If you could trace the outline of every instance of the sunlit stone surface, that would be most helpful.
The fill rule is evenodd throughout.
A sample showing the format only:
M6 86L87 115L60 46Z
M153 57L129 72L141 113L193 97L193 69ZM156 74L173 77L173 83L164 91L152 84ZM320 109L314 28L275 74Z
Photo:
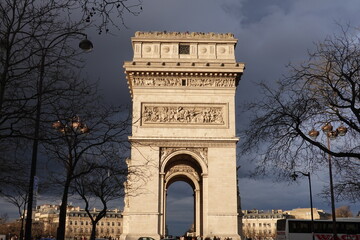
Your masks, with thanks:
M236 164L236 144L238 140L235 134L235 94L237 86L244 69L244 63L236 63L234 49L237 41L232 34L160 32L137 32L131 40L134 52L133 61L125 62L124 66L133 103L133 125L130 140L132 144L131 157L127 162L130 170L136 169L137 173L129 177L127 184L127 194L125 201L122 239L135 240L144 235L158 239L165 235L166 214L166 191L173 182L185 180L194 190L194 215L195 236L240 239L239 202L237 195Z

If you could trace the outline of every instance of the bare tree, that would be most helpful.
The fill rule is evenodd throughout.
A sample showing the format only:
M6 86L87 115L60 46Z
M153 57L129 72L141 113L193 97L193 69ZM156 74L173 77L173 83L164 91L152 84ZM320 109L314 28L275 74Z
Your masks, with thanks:
M103 30L108 31L109 24L119 27L114 19L121 19L121 24L125 24L122 17L125 12L136 14L141 11L141 2L136 0L132 1L121 0L110 1L76 1L72 0L50 1L24 0L4 0L0 5L0 104L0 164L8 161L3 153L11 149L16 149L19 143L28 150L27 155L31 155L31 167L28 193L29 199L26 227L26 239L31 239L32 196L37 163L39 142L43 140L42 124L46 121L47 110L58 98L59 94L67 98L76 95L72 85L66 83L63 73L65 69L72 74L83 65L77 49L77 40L86 37L84 30L94 26L98 28L100 33ZM1 174L8 171L1 171L0 179L7 178ZM85 92L86 89L75 88L80 92ZM79 11L83 13L82 17L78 15Z
M61 16L62 9L67 7L67 5L53 4L49 1L40 3L35 0L26 0L16 1L6 0L0 4L1 15L0 36L1 69L0 78L0 108L1 138L16 134L24 129L12 129L20 119L28 117L28 114L34 112L35 101L38 94L38 79L42 77L47 80L51 79L51 75L66 64L74 65L79 59L73 58L80 53L74 47L73 39L83 38L85 34L80 34L84 29L85 25L81 23L69 22L67 18ZM49 84L46 82L43 87L44 95L48 90Z
M97 224L102 218L106 216L108 208L108 204L117 199L124 198L124 184L127 178L128 172L125 162L115 153L113 157L103 162L99 167L95 169L89 174L83 175L75 180L74 188L77 193L84 202L85 204L85 209L92 223L91 240L96 239L96 228ZM101 205L100 211L94 214L91 209L97 205Z
M0 192L0 196L4 198L5 200L13 205L17 208L18 214L20 221L20 228L18 234L21 240L22 238L23 240L24 232L23 233L24 228L25 208L27 203L28 183L28 174L24 175L24 171L18 170L20 171L13 172L14 177L6 183L6 185Z
M122 111L118 108L101 103L100 97L96 95L97 91L96 87L87 85L86 81L79 81L84 84L80 89L87 89L87 95L79 95L75 94L66 98L60 96L58 101L54 102L51 109L49 109L48 116L52 121L53 130L50 125L42 127L51 131L47 132L48 140L43 144L50 161L58 163L57 171L53 175L62 188L62 202L60 207L59 224L57 235L57 239L64 239L66 218L66 212L68 199L72 185L76 179L82 178L89 174L95 174L102 169L106 167L102 166L108 161L113 161L114 156L120 159L121 149L127 149L127 139L130 124L128 114ZM74 82L78 82L75 78Z
M98 222L104 217L106 216L109 204L114 201L125 197L125 190L127 195L127 196L132 195L135 190L139 190L134 186L130 186L127 180L130 176L132 180L136 179L142 181L146 181L147 175L140 167L134 167L128 168L125 159L119 155L118 151L112 153L112 157L106 159L100 160L101 164L95 168L92 165L93 170L91 173L83 175L76 179L73 187L75 191L85 203L85 209L92 223L91 240L95 239L97 235L96 227ZM91 212L91 209L97 206L101 206L99 212ZM84 168L89 168L85 166Z
M119 30L121 25L126 27L125 15L128 14L136 16L140 14L142 10L142 0L115 0L111 1L103 0L84 0L78 1L70 0L74 5L80 7L83 14L82 18L87 22L93 22L97 29L99 34L104 33L102 32L108 33L111 27L114 27Z
M342 192L336 192L344 197L351 197L353 201L360 198L358 174L360 173L359 163L360 157L360 50L358 30L354 31L349 27L343 27L340 34L329 37L323 41L316 44L315 50L309 53L309 59L300 66L289 65L290 73L278 82L278 88L272 88L262 82L260 85L263 91L262 99L249 105L248 110L253 113L251 124L241 134L243 138L241 148L242 154L256 152L257 168L256 174L276 173L280 177L284 176L288 178L289 172L301 168L306 168L310 170L321 168L329 155L337 168L339 177L343 176L342 180L343 188L352 193L347 195ZM321 134L320 139L314 140L308 133L313 129L318 129L330 122L335 125L347 128L347 135L328 146L326 138L330 135ZM333 131L334 136L339 132Z
M61 81L55 74L65 66L78 68L82 65L78 56L79 52L76 48L78 42L73 40L84 39L84 30L95 25L101 30L107 28L109 24L118 25L114 19L121 19L122 25L124 11L135 15L140 11L135 8L140 8L141 4L138 0L93 1L89 0L76 1L72 0L50 1L24 0L4 0L0 5L1 18L0 31L0 141L5 141L0 145L13 145L8 142L14 138L25 138L24 143L29 144L29 139L36 138L33 133L34 127L30 127L31 123L28 118L34 119L36 111L41 113L37 108L41 109L42 98L48 98L50 94L61 94L60 90L53 87L55 82ZM85 18L99 19L94 23L78 17L80 9L83 13ZM0 160L5 155L0 153ZM64 88L62 93L67 92Z
M62 15L63 10L69 6L67 2L60 2L28 0L16 1L7 0L1 3L1 16L2 20L1 29L1 66L0 89L0 140L13 149L14 141L22 140L24 146L31 145L29 152L31 156L30 180L28 186L28 203L25 237L30 240L31 235L34 182L36 174L39 141L41 141L41 123L46 105L51 103L58 94L64 94L67 90L59 77L58 72L66 66L70 69L79 67L80 59L78 58L79 52L75 50L73 40L86 35L82 32L86 24L79 22L70 22L68 18Z

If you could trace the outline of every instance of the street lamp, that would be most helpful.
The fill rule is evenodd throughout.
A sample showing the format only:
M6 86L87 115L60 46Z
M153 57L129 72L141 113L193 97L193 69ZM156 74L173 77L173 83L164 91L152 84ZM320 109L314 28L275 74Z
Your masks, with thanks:
M330 140L336 139L339 136L343 136L347 133L347 129L345 126L341 125L335 130L333 130L333 127L329 121L328 123L327 123L321 127L322 130L325 134L327 138L327 147L329 151L331 151L330 144ZM331 203L333 227L333 239L337 239L336 217L335 208L335 202L333 184L332 167L331 156L329 152L328 155L329 174L330 180L330 187ZM319 135L319 131L313 129L308 133L311 138L316 139Z
M39 72L39 76L37 94L36 114L35 119L34 137L32 151L31 165L29 187L28 193L27 210L26 220L25 227L25 240L32 240L32 212L34 185L34 181L36 174L36 170L38 149L39 139L40 125L40 121L42 102L43 86L43 82L45 75L45 62L47 55L49 49L55 46L60 42L70 35L81 35L86 38L80 42L79 46L82 50L89 51L93 48L93 44L87 39L87 35L83 33L79 32L67 32L59 35L54 38L45 46L35 37L31 38L36 41L42 51Z
M314 231L314 225L313 208L312 192L311 181L310 172L306 173L304 173L300 171L294 171L294 172L291 176L295 182L298 176L297 173L299 173L303 175L304 176L308 177L309 184L310 198L311 215L311 223L312 239L315 240Z
M89 129L86 124L82 122L79 116L75 116L73 117L68 119L66 123L64 123L59 120L55 122L52 123L52 127L59 132L65 135L68 135L73 133L82 134L89 133L90 130Z
M79 44L79 48L85 51L91 51L93 49L93 45L91 41L87 39L87 35L85 35L85 39L82 40Z

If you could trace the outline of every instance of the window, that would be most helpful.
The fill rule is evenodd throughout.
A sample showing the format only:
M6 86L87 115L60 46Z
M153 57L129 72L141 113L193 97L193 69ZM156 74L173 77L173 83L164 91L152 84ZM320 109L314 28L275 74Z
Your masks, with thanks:
M310 222L294 221L289 221L289 232L298 233L310 233L311 231L311 224Z
M179 54L190 54L190 45L188 44L180 44L179 47Z

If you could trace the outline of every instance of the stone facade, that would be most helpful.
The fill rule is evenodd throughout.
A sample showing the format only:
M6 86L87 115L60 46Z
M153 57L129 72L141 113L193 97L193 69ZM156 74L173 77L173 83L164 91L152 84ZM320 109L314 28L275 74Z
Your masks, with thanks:
M129 168L141 170L141 177L134 175L128 177L124 211L124 222L122 239L136 240L141 236L148 236L157 239L165 235L166 223L166 191L173 182L180 181L186 182L194 189L194 231L197 236L208 237L218 236L224 238L240 239L236 167L236 145L237 141L235 121L235 91L244 69L244 64L236 62L234 50L237 41L232 34L159 32L137 32L132 39L134 54L132 61L125 62L124 66L133 103L132 107L133 121L132 134L129 138L132 146L131 157L127 162Z
M290 218L293 219L311 219L311 208L298 208L291 210L266 210L268 211L260 210L243 210L242 213L243 214L242 221L243 234L246 238L257 239L265 239L272 240L276 239L276 228L277 220ZM322 210L317 209L313 207L313 212L314 220L321 219L327 219L328 217L326 213Z
M285 213L292 216L296 219L311 219L311 208L295 208L297 209L287 210L283 212ZM326 213L322 210L315 208L313 208L313 218L314 220L321 219L328 219L330 218L329 214Z
M290 218L291 216L285 213L281 210L273 210L269 211L257 210L243 210L242 213L243 213L242 222L243 234L246 239L267 239L271 240L276 239L276 228L277 220L281 219Z
M66 229L65 240L79 240L90 239L91 231L92 227L90 219L87 214L85 210L78 207L68 206L67 212ZM107 215L98 222L97 227L97 238L119 239L122 232L122 212L116 209L112 210L108 210ZM58 222L60 207L59 205L44 204L37 207L35 211L35 216L34 220L38 223L42 223L43 229L43 236L55 236ZM95 208L91 212L94 216L98 214L99 210Z

